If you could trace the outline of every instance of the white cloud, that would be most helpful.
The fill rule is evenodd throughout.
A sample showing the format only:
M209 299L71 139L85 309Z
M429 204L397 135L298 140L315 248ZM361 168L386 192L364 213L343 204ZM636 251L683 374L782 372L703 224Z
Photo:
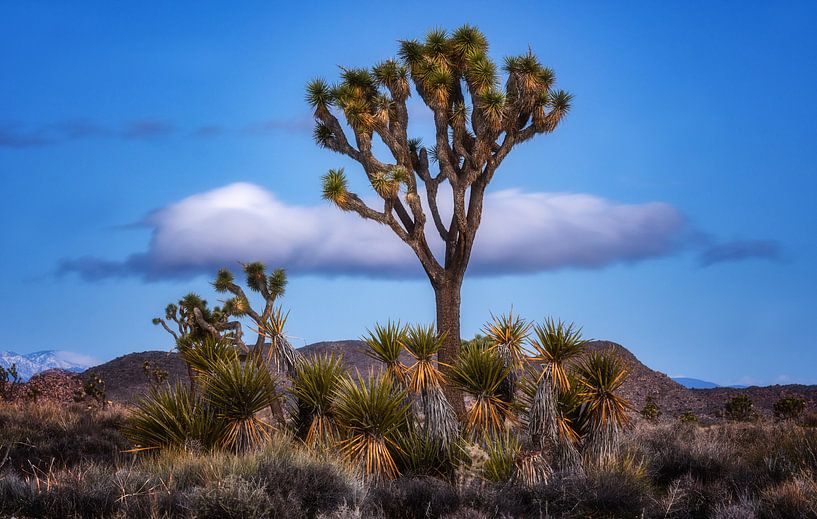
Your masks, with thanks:
M421 277L423 273L413 253L386 227L327 205L305 206L287 204L271 192L253 184L237 183L188 197L148 215L143 223L154 230L147 252L134 254L122 262L86 258L64 261L60 270L77 272L88 278L136 275L151 279L209 273L222 266L237 266L237 262L260 260L272 266L283 266L293 273L308 273L324 275L360 275L380 277ZM666 203L622 204L588 194L530 193L512 189L489 193L486 197L481 228L478 233L468 273L484 276L544 271L570 267L597 268L620 262L630 262L674 253L685 243L689 229L685 219L676 209ZM428 235L436 238L436 232L429 223ZM433 245L439 253L441 242L437 239ZM439 200L449 200L442 191Z

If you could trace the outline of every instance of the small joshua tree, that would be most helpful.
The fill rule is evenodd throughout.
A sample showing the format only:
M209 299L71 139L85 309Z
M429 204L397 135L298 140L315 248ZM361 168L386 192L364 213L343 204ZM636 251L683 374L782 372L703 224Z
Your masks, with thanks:
M642 417L649 421L656 421L661 416L662 412L659 406L655 402L652 396L647 396L645 404L641 411Z
M773 411L775 419L779 421L796 421L803 415L806 406L806 402L803 398L795 397L782 397L773 405Z
M678 418L680 423L690 425L696 425L699 421L697 415L691 411L687 410L679 415Z
M741 394L734 397L725 403L724 412L725 417L734 421L749 421L755 419L757 415L753 408L753 403L750 398L746 395Z
M104 408L107 402L106 387L105 381L96 373L91 373L85 382L84 387L84 393Z
M323 178L323 196L340 208L387 226L415 253L435 292L437 333L446 339L438 357L444 365L455 365L460 347L460 315L461 287L481 220L486 189L508 154L518 145L539 135L553 132L570 109L572 95L554 88L555 72L541 64L532 51L504 59L505 87L501 86L496 64L488 56L488 39L477 29L466 24L450 34L443 30L431 31L422 42L414 39L400 42L399 60L389 59L370 68L342 69L340 84L333 86L318 78L307 86L307 99L313 109L316 122L314 136L318 145L348 157L360 164L383 209L371 206L350 189L343 169L331 169ZM411 93L410 81L420 98L434 115L435 140L426 147L410 134L407 100ZM443 183L449 185L453 216L448 221L438 207L438 192ZM444 245L442 257L437 258L425 230L429 212L432 228ZM464 412L462 395L448 390L458 415ZM382 141L391 156L387 159L375 156L376 139ZM344 118L352 132L351 140L338 117Z
M145 361L142 366L143 372L151 385L156 386L163 384L169 377L169 373L165 370L161 369L158 365L149 361Z
M0 366L0 399L9 400L13 397L14 389L20 382L20 378L17 369L16 363L13 363L7 368Z

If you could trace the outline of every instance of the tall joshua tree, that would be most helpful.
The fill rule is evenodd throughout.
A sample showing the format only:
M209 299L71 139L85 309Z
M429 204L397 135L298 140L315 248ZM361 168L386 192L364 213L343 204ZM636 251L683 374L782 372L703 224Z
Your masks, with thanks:
M347 156L359 163L382 205L382 211L366 204L361 197L349 190L343 169L331 169L323 178L323 195L339 207L390 227L416 254L435 291L438 332L446 338L438 359L449 366L455 362L460 348L460 291L481 217L485 190L511 149L539 134L552 133L569 110L572 95L552 88L556 79L552 70L542 65L532 51L504 59L505 84L501 87L496 64L488 57L488 41L478 29L465 25L450 34L443 30L430 31L424 41L400 41L399 60L388 59L370 68L341 69L340 82L332 86L318 78L307 86L307 100L314 109L316 142L321 146ZM411 93L410 84L434 115L435 140L428 148L409 136L407 100ZM445 182L450 186L453 212L450 221L445 221L438 204L438 189ZM442 258L435 257L426 234L427 210L434 225L429 230L437 233L445 246ZM383 142L392 157L381 161L372 150L375 136ZM460 413L463 408L462 396L449 391L449 397ZM351 141L338 117L344 118L352 135Z

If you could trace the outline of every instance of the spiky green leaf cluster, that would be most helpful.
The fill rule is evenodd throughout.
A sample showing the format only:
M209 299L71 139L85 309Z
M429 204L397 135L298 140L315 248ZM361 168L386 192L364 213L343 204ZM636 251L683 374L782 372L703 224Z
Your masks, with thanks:
M332 169L322 177L322 195L324 199L332 202L342 209L346 209L350 200L350 194L348 190L347 180L343 168Z
M332 415L333 400L344 371L341 357L334 354L323 354L306 358L296 364L290 392L297 400L296 421L302 421L301 426L308 429L317 415L327 416Z
M545 369L550 371L553 381L560 390L566 390L570 388L570 380L568 376L568 362L575 358L583 352L588 341L581 338L581 328L575 327L573 323L565 323L560 320L555 320L548 317L543 324L538 324L533 327L533 334L529 343L535 353L531 360L543 363Z
M366 378L359 374L355 378L345 377L340 381L335 402L335 414L345 437L339 443L341 450L348 459L358 466L367 478L380 479L391 479L399 474L394 454L400 449L397 438L399 432L406 428L408 406L406 402L406 392L397 388L389 377L372 373Z
M402 362L401 355L406 341L407 331L405 327L401 325L399 321L393 322L389 320L385 326L376 323L373 330L367 330L367 335L362 338L368 347L363 353L372 358L384 364L386 376L395 384L401 387L405 385L407 368Z

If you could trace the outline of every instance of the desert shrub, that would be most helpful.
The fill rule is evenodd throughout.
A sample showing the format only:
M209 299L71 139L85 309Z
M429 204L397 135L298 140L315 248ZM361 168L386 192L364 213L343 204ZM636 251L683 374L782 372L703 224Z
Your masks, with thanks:
M742 497L735 501L718 505L713 512L712 519L742 519L753 518L757 516L757 503L743 495Z
M796 420L801 417L805 410L806 403L804 399L797 397L781 397L773 406L773 412L775 419L781 421L792 420Z
M648 396L645 404L641 411L642 417L650 421L655 421L661 416L662 412L659 406L655 402L652 396Z
M14 362L7 368L0 366L0 400L11 400L11 396L13 395L15 387L20 383L20 379L16 364Z
M370 491L364 506L364 511L372 515L392 518L411 519L436 518L456 511L460 504L459 498L456 488L452 485L439 479L427 477L419 478L400 478L394 481L374 486Z
M768 488L762 494L759 503L758 516L762 519L776 519L813 518L817 517L817 488L814 481L801 478L796 478Z
M724 415L727 419L735 421L748 421L753 420L758 416L754 410L752 400L746 395L742 394L734 397L727 401L724 407Z
M113 464L127 457L123 452L129 444L119 431L125 420L125 412L120 408L110 408L106 410L90 410L78 405L64 406L44 401L36 405L22 402L0 406L0 452L7 455L6 467L28 473L36 468L40 469L68 467L84 463L95 462Z
M207 487L196 487L187 498L189 508L193 517L204 519L241 519L247 517L259 518L278 517L272 515L272 502L262 482L256 479L246 479L235 476L230 476Z
M334 465L318 462L301 464L273 459L261 464L258 473L273 504L274 517L313 517L320 513L330 512L345 504L352 504L355 500L355 490L347 476L339 471Z
M22 479L15 475L8 475L0 479L0 511L4 514L19 514L27 517L50 518L104 518L111 517L117 510L117 500L120 495L111 473L101 466L92 466L68 469L60 472L44 474L46 481L35 478Z
M86 379L83 386L84 394L93 399L98 404L105 408L107 401L106 382L96 373L91 373Z
M679 415L678 420L683 424L694 425L698 423L698 417L691 411L685 411Z

